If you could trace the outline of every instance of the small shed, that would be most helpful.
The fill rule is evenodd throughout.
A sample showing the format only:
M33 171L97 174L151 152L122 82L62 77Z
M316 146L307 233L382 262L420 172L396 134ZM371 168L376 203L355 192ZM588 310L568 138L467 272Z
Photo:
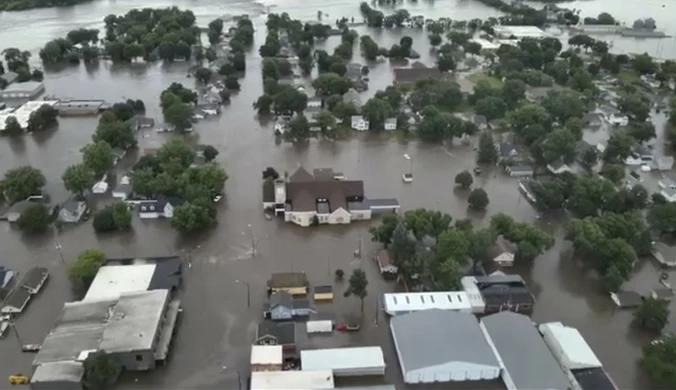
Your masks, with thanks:
M616 305L618 307L622 309L636 308L636 307L640 306L643 300L642 296L636 292L632 291L618 291L610 294L612 300Z
M602 364L591 349L577 329L566 326L559 322L547 323L539 325L539 330L542 335L545 342L560 365L567 370L572 370L596 368L602 367Z
M303 371L330 370L336 377L343 376L353 376L384 375L385 369L385 365L383 352L380 346L375 346L371 347L341 348L328 349L306 350L301 350L301 366Z
M334 297L333 290L332 286L328 285L323 285L319 286L315 286L313 290L313 297L315 301L332 301Z
M502 267L512 267L514 263L516 250L515 246L501 235L498 236L494 245L489 251L489 255L491 260L492 260L497 264Z
M82 382L85 370L82 362L67 361L43 364L37 366L30 381L30 388L33 390L79 390L83 389Z
M293 318L293 297L287 291L276 291L271 294L269 300L270 300L269 305L265 313L265 317L274 320L287 320Z
M285 291L292 295L306 295L308 291L308 282L306 274L302 272L288 272L286 273L276 273L272 274L271 278L268 282L268 292L271 293L278 291Z
M390 255L388 249L379 249L374 258L377 263L379 267L380 273L383 275L390 276L398 274L398 267L392 264Z
M281 371L283 363L283 349L281 345L253 345L251 351L251 372L264 371Z
M306 324L308 334L313 333L331 333L333 330L333 321L329 320L318 320L316 321L308 321Z

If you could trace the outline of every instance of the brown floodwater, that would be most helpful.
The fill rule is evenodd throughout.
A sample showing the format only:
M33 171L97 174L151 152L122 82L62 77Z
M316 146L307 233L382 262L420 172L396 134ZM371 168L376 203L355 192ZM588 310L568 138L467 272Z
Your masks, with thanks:
M22 343L40 343L54 322L64 302L72 298L55 242L60 243L66 263L86 248L102 248L110 257L157 256L175 253L190 255L193 266L186 271L185 289L180 293L185 308L168 366L150 374L128 375L123 382L124 388L191 389L236 388L238 377L246 381L248 350L261 314L265 282L272 272L305 271L313 284L333 283L334 270L361 267L369 274L369 292L365 306L366 328L355 334L336 336L330 340L304 339L303 346L383 345L388 365L387 381L402 382L384 318L378 314L378 294L399 288L381 279L369 257L377 249L366 230L378 221L359 223L348 226L305 229L275 221L265 221L261 207L261 171L268 166L291 173L300 165L310 168L332 167L352 179L364 179L367 197L398 197L404 211L422 207L449 212L455 219L470 218L478 225L487 225L490 215L502 212L552 231L557 238L556 246L530 264L518 268L539 300L532 318L537 322L558 321L578 328L621 388L648 388L650 384L636 362L647 338L629 329L630 313L613 310L610 300L596 288L596 284L570 257L568 243L563 241L564 226L557 220L543 221L519 193L514 180L496 172L485 172L475 183L488 191L491 202L486 213L468 212L465 192L455 190L453 180L457 172L474 167L473 146L460 144L442 146L399 141L386 136L365 134L340 142L313 141L305 145L276 144L269 123L258 122L251 104L261 93L260 60L255 49L248 55L246 75L240 91L219 117L201 120L187 142L214 145L220 152L217 160L228 172L225 197L219 206L218 225L206 232L185 239L174 232L165 221L135 221L133 232L115 235L95 235L90 222L35 237L27 237L4 223L0 225L0 245L2 264L22 272L35 265L47 266L51 272L50 282L19 319L17 326ZM129 98L145 100L149 115L160 120L159 93L173 81L193 86L194 80L186 77L188 64L118 66L103 62L97 65L47 69L45 82L48 94L66 98L99 98L113 102ZM81 161L80 148L89 142L97 124L96 118L61 118L58 129L16 139L0 138L0 173L27 163L42 170L48 178L47 190L57 202L68 196L59 179L66 166ZM35 50L45 41L78 27L95 27L106 13L120 13L147 3L103 1L60 10L38 10L25 13L0 13L0 48L15 46ZM497 13L470 0L419 2L411 13L458 19L493 16ZM249 2L206 2L152 2L152 6L180 5L193 8L201 24L225 13L255 13L262 7ZM15 372L29 373L33 355L20 353L13 335L0 342L0 377ZM424 33L398 32L368 32L383 46L389 46L405 35L412 35L423 62L431 63ZM364 100L392 82L391 64L385 62L372 64L370 88L364 95ZM359 301L338 294L334 304L318 306L320 312L333 312L338 318L359 312ZM271 11L289 11L293 17L314 18L318 7L309 7L304 1L280 1ZM320 6L334 18L356 14L357 2L335 1ZM651 263L640 265L636 283L645 288L655 286L658 272ZM139 137L139 154L145 148L156 147L173 135L146 132ZM403 154L412 156L415 183L402 183L401 174L410 168ZM361 244L365 253L363 260L355 261L351 253ZM339 39L334 38L319 46L331 51ZM588 2L592 13L608 1ZM264 38L261 18L255 48ZM247 308L247 282L251 289L251 308ZM130 167L134 154L124 160L121 167ZM251 241L255 241L256 255L251 257ZM628 2L635 12L638 2ZM346 286L338 283L337 293Z

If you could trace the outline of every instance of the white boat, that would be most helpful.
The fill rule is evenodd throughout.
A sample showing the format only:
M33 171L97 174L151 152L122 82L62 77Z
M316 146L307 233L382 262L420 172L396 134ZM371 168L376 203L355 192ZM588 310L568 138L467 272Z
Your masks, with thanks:
M413 175L410 173L406 173L402 174L402 180L406 183L412 183L413 181Z

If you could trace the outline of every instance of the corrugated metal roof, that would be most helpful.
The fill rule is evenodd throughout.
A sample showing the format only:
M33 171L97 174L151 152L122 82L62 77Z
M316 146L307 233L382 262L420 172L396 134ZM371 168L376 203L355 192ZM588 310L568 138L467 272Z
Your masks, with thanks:
M446 364L452 362L460 362L500 368L494 353L488 344L477 320L473 314L444 310L433 309L408 314L392 318L390 325L404 375L408 372L424 368Z
M371 347L341 348L328 349L306 350L301 350L301 366L303 370L315 371L316 370L345 370L363 368L385 367L383 352L380 346L375 346Z
M384 294L384 303L385 311L392 316L402 312L409 312L432 309L472 311L472 306L468 294L463 291L455 291L451 292L435 292L413 293L390 293Z
M602 367L602 364L577 329L566 326L560 323L547 323L539 326L539 329L545 338L545 341L555 343L554 348L559 350L566 355L567 361L575 366L568 368L572 369L595 368Z
M481 322L489 342L505 369L517 389L532 389L569 390L572 386L557 362L530 318L523 315L511 312L500 312L483 318Z

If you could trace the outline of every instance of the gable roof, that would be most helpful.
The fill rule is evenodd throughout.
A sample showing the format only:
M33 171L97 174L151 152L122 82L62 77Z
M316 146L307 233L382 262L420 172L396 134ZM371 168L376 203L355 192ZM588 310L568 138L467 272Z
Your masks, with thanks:
M313 175L311 173L301 166L289 177L289 182L303 182L314 181L315 179Z
M417 67L415 68L398 68L394 69L394 79L396 83L403 83L410 84L414 83L419 80L434 78L436 79L441 77L442 75L441 71L437 68Z
M292 305L293 300L292 295L285 291L277 291L270 295L269 299L270 303L270 309L277 307L281 307L292 308L293 304Z
M511 312L504 311L483 318L481 322L490 343L502 362L505 370L509 375L516 388L521 389L569 390L572 386L536 328L529 317Z
M514 255L516 251L514 245L503 237L502 235L498 236L494 245L489 251L489 256L493 259L505 253L509 254Z
M462 362L495 367L499 367L499 362L487 342L475 316L471 314L446 310L430 309L391 318L390 326L402 369L404 373L415 370L455 362Z
M280 322L264 321L259 324L256 337L257 341L266 336L274 337L279 345L290 344L294 344L296 340L295 333L295 323L291 322Z
M287 272L283 273L273 273L270 279L267 283L269 288L285 288L304 287L308 285L306 274L301 272Z

